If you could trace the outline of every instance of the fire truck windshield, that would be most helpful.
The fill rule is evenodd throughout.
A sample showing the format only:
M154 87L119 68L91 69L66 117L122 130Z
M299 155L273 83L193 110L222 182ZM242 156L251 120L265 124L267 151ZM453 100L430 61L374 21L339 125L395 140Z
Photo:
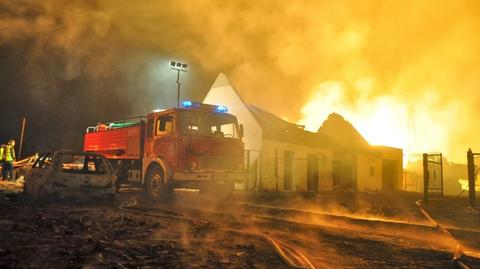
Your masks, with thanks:
M194 110L184 110L180 112L180 123L181 133L190 135L194 134L215 137L239 138L238 125L235 117L229 114L218 113L216 112L209 112Z

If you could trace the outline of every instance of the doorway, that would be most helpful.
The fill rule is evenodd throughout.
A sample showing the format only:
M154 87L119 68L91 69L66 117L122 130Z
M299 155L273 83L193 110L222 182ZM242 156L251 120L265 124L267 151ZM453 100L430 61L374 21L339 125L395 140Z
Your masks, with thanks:
M284 190L292 190L293 182L293 152L289 151L285 151L284 154Z
M382 188L385 190L393 190L395 185L396 179L396 161L392 160L383 160L382 163Z
M318 159L316 155L310 154L307 157L307 191L314 192L318 192L319 180L319 168Z

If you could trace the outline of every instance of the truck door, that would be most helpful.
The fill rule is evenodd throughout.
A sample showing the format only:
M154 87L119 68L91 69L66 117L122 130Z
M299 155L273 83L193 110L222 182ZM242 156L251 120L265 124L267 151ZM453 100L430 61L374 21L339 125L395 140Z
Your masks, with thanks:
M174 113L170 114L160 115L155 119L154 127L155 126L154 138L153 147L153 151L155 155L163 158L175 169L177 164L176 155L176 150L177 145L176 140L176 132L175 128Z

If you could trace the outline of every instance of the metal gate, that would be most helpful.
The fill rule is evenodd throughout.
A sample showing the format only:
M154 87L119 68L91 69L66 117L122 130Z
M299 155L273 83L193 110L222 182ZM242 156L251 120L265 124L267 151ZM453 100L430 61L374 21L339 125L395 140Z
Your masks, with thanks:
M245 169L249 174L249 176L245 183L243 188L245 191L249 191L256 190L258 186L259 180L260 170L260 166L261 152L257 150L245 150L244 159L244 165Z
M423 153L423 165L424 201L428 201L430 199L443 199L443 157L441 153Z

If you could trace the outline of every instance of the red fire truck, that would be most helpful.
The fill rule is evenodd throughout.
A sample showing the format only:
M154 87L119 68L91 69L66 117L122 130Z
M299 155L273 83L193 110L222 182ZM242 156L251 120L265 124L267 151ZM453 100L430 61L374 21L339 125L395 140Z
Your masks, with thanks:
M219 192L227 195L233 193L234 182L243 182L248 175L244 171L244 161L243 126L238 125L236 117L227 113L226 106L220 106L184 101L181 107L164 110L156 110L144 117L133 118L109 123L99 124L94 127L88 127L84 139L84 151L102 154L111 162L118 176L117 187L126 184L143 187L149 195L163 201L167 201L170 197L173 188L182 187L197 188L201 190Z

